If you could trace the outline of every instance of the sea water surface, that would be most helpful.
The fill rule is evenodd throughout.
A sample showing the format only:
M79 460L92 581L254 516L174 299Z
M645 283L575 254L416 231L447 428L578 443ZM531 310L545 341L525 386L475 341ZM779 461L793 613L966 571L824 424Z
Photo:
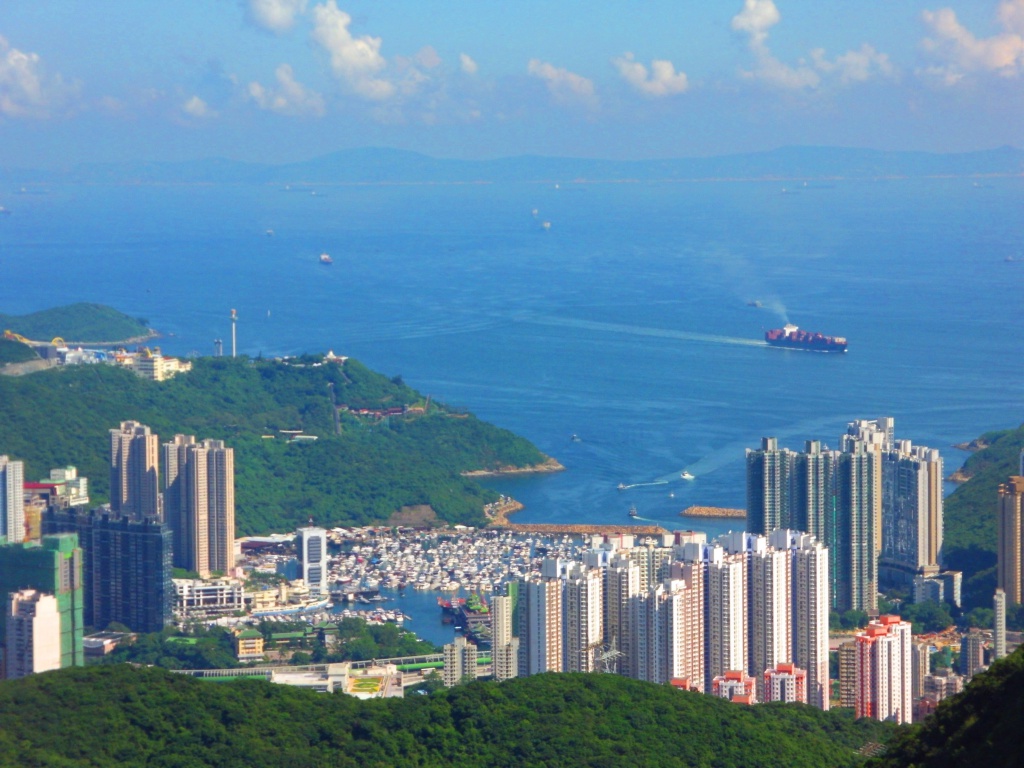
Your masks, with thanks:
M230 309L238 309L238 352L266 356L313 351L350 355L435 397L523 435L567 466L565 473L489 481L527 504L517 521L622 523L634 503L642 520L718 533L738 521L679 518L689 505L744 506L743 452L768 434L797 449L808 438L834 444L850 419L893 415L899 436L943 450L949 472L964 459L950 444L1020 423L1024 380L1024 179L840 181L788 187L773 182L417 185L53 185L0 191L0 200L12 213L0 219L0 311L18 314L70 302L102 302L147 320L165 335L159 342L167 354L211 354L215 337L230 351ZM786 322L849 339L848 355L828 355L768 348L762 331ZM331 267L317 263L322 251L334 257Z

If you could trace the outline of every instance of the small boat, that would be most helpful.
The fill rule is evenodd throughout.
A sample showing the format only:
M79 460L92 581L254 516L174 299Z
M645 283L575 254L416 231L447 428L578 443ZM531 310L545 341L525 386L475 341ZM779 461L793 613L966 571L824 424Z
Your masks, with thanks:
M265 232L266 236L271 237L275 236L274 235L274 230L272 229L267 229Z
M680 474L681 479L686 480L691 480L695 479L695 476L689 472L684 470Z
M619 491L627 490L626 489L626 485L623 483L619 483L617 487Z
M333 264L333 259L326 253L322 253L319 257L319 263L325 265L329 265Z
M628 516L632 518L634 518L638 517L638 513L637 509L634 504L634 506L631 506L628 512Z
M577 434L573 433L570 438L571 442L581 442L581 439Z

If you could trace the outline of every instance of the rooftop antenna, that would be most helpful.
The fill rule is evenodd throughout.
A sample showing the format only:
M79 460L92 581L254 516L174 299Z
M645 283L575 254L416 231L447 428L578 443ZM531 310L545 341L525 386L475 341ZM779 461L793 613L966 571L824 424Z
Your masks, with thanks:
M232 335L232 358L236 357L236 333L237 313L236 309L231 309Z

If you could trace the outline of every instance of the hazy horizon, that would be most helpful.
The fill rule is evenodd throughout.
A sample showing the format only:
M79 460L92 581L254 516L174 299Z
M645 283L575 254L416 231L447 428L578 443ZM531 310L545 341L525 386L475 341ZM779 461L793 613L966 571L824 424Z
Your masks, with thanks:
M657 0L644 4L523 1L510 8L460 1L428 8L403 0L383 6L364 0L249 0L175 5L42 0L5 6L0 35L0 166L59 168L86 162L171 162L213 158L277 164L303 161L341 150L375 146L414 151L436 158L479 160L529 155L614 160L718 157L795 146L851 147L890 151L967 152L1018 144L1024 118L1024 0L914 0L885 4L853 4L832 0L731 0L727 3L683 4Z

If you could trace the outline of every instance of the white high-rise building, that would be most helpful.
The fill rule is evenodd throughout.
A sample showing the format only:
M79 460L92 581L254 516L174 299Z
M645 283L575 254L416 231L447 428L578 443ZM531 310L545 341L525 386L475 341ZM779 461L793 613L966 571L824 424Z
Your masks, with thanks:
M633 652L631 663L632 677L650 682L667 683L673 680L685 680L687 688L704 691L704 611L703 568L701 564L677 565L673 569L679 577L669 579L638 595L632 603L632 637L630 645Z
M788 548L792 561L792 662L806 671L807 703L824 711L830 708L829 674L829 551L823 544L811 535L792 531L776 531L769 540L776 549Z
M994 625L993 629L994 653L995 660L1003 658L1007 655L1006 636L1006 595L1003 590L997 588L995 592L993 600L994 610Z
M866 629L855 636L856 658L855 717L867 717L882 721L890 720L899 724L912 723L913 713L912 700L913 684L911 623L900 620L899 616L885 615L869 623Z
M322 597L328 595L328 567L327 534L325 529L310 526L297 529L296 547L303 580L309 589L311 597Z
M793 590L790 552L784 548L778 549L768 546L768 539L759 536L754 538L750 553L750 592L749 643L750 661L747 671L757 679L758 699L764 701L764 673L782 663L791 662L793 658L792 637L793 628L792 605Z
M519 671L520 676L563 671L564 650L563 633L563 581L557 577L542 578L535 580L525 580L519 583L520 654Z
M519 639L512 634L513 598L509 596L493 596L491 603L492 639L492 662L494 679L498 681L514 678L518 676Z
M6 537L7 542L12 544L24 541L25 535L24 504L24 462L11 460L5 455L0 455L0 536Z
M706 660L705 690L710 690L712 680L730 671L747 670L748 664L747 562L744 554L727 554L721 546L712 545L708 550L708 560L705 573L706 583Z
M570 672L596 672L598 656L604 641L603 610L603 577L600 569L575 565L568 573L564 585L564 603L565 619L564 636L565 658L564 670Z
M443 682L446 687L452 687L466 680L475 680L477 669L477 647L461 635L455 637L453 642L443 646L444 667L443 672Z
M57 599L54 595L42 593L31 588L10 593L7 607L5 660L8 680L61 667L61 625Z

